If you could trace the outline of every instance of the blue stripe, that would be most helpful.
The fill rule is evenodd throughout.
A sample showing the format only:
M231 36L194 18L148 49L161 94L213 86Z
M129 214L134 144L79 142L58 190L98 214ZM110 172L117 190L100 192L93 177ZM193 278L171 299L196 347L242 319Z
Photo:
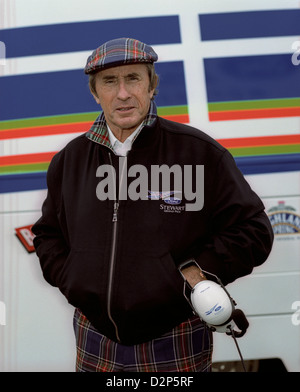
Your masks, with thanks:
M243 174L246 175L263 174L285 172L296 171L300 171L300 154L284 154L282 155L239 157L235 158L237 165ZM4 175L0 176L0 193L8 193L24 191L39 190L47 189L46 180L46 172L40 172L38 173L31 173L11 175Z
M212 58L204 59L205 73L208 102L216 102L246 100L271 99L300 97L300 67L293 65L291 58L291 54L276 54L274 55L246 56L238 57Z
M6 46L6 58L25 56L43 55L46 54L93 50L103 43L114 38L125 37L130 37L138 39L150 45L181 43L178 15L175 16L166 16L122 19L67 23L8 29L0 30L0 40L4 42Z
M212 14L203 14L199 15L201 35L201 40L212 40L235 39L245 38L268 37L287 36L300 35L300 9L288 9L284 10L259 11L241 12L216 13Z
M0 176L0 193L8 193L26 191L38 190L42 190L47 188L46 177L46 172L38 172L36 173L17 174L13 175L4 175Z
M263 174L281 172L296 171L300 171L300 154L282 154L280 155L252 156L250 157L239 157L235 158L237 165L244 175L259 174Z
M64 71L32 74L26 75L9 76L0 78L0 91L5 93L0 94L0 121L13 119L37 117L88 112L99 111L100 109L91 94L88 87L88 77L84 74L83 70L75 70L71 71ZM156 99L157 106L187 105L187 100L184 73L183 62L157 63L156 70L160 77L159 93ZM176 93L174 93L174 80L176 80Z

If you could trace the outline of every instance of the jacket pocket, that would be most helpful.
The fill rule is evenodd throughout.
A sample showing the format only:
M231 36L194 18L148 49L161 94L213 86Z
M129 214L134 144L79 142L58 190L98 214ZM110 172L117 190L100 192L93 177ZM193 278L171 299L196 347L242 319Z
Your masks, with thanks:
M72 249L67 259L64 267L61 273L59 289L65 296L70 304L76 307L83 308L85 307L87 303L91 304L95 302L99 304L105 290L103 283L103 275L104 271L103 254L102 250L96 249Z
M131 263L127 261L127 270L118 271L117 279L114 283L114 287L112 313L113 318L119 329L120 336L133 339L137 336L143 336L144 339L153 336L159 336L161 333L169 330L188 318L193 313L183 294L184 281L180 273L177 269L172 259L171 255L167 254L160 257L148 256L140 259L136 254Z
M166 254L161 257L148 256L139 258L138 255L132 255L132 262L126 261L127 268L123 265L118 267L118 273L114 282L114 301L115 309L120 312L134 312L143 309L160 307L172 303L177 299L183 296L183 280L177 268L176 267L170 254Z
M182 294L183 292L183 279L178 269L175 264L173 259L170 253L167 253L167 254L161 257L160 260L161 266L165 273L165 278L168 283L177 293Z

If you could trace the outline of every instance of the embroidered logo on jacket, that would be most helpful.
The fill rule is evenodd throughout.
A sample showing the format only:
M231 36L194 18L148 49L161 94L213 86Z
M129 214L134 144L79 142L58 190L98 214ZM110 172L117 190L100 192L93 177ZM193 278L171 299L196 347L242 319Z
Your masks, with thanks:
M166 212L180 213L185 210L185 206L178 206L182 201L181 194L183 193L180 191L175 190L169 191L165 191L161 192L148 190L148 198L151 200L161 200L166 204L160 204L160 209Z

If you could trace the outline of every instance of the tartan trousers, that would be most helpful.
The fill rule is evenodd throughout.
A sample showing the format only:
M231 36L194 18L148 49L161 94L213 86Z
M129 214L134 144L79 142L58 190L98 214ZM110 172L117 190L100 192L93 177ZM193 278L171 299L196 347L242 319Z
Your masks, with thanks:
M76 341L76 372L211 372L213 342L212 337L212 332L206 328L199 318L195 316L179 325L167 333L150 341L140 344L128 346L117 343L100 334L92 325L79 309L75 309L73 322Z

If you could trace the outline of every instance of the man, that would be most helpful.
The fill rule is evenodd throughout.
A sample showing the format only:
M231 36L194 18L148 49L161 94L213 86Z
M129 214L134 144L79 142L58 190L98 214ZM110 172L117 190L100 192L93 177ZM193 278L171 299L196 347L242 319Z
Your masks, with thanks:
M158 79L153 66L158 57L151 47L134 39L123 38L107 42L94 51L87 61L85 72L89 77L91 92L103 111L87 133L76 138L53 158L47 174L48 194L42 208L42 216L32 229L36 236L34 242L45 278L52 286L57 286L75 308L74 324L77 346L76 371L187 371L202 372L211 370L212 334L194 313L183 292L184 284L180 269L191 287L206 277L196 264L186 264L186 260L196 260L201 269L218 276L225 285L251 272L253 268L266 260L272 245L273 233L262 203L242 176L229 152L206 134L188 126L168 121L157 116L154 98Z

